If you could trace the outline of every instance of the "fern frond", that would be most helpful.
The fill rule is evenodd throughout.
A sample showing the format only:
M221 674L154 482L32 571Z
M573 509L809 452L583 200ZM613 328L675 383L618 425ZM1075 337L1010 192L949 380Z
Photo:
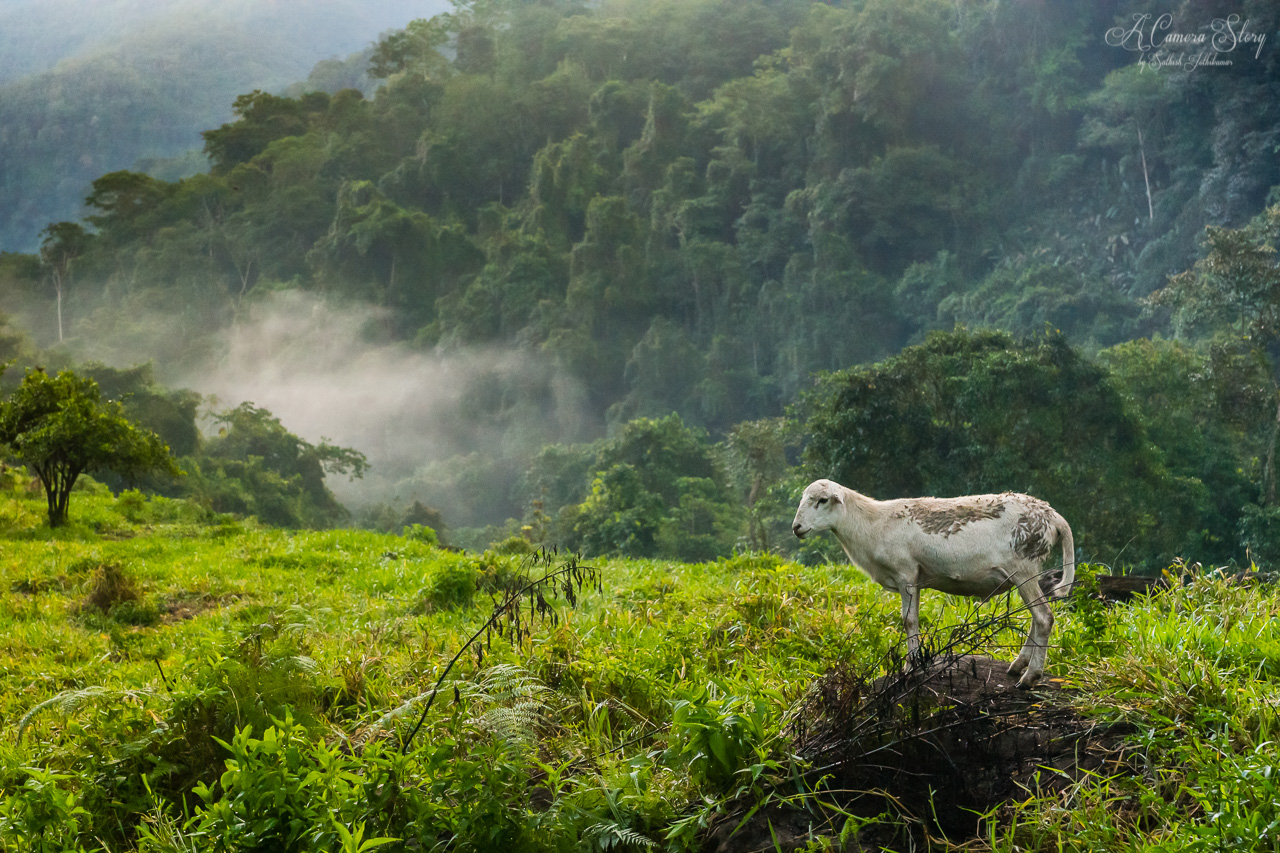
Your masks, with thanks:
M515 707L500 707L491 709L474 720L477 726L494 734L508 741L526 743L532 742L538 730L546 727L547 719L545 706L532 703L526 703Z
M549 701L555 696L554 692L526 670L516 665L505 664L494 666L484 672L476 682L458 685L460 695L474 707L482 708L471 716L472 724L508 741L524 743L531 743L539 732L548 726L552 709Z
M94 686L85 688L65 691L39 703L30 709L19 721L15 738L20 741L26 728L37 715L50 708L56 708L64 714L72 713L91 700L103 696L130 697L150 692L148 691L125 690L100 686Z
M283 671L287 672L291 671L314 675L319 671L319 665L313 658L300 654L292 655L280 661L279 668Z
M592 848L602 851L615 850L623 850L629 848L654 849L658 846L655 841L622 824L615 822L597 822L583 831L583 840L591 842Z
M370 733L378 732L397 719L403 716L411 710L418 704L433 695L434 690L429 690L412 697L393 709L387 712L372 724L369 729Z
M511 664L500 664L491 667L482 674L478 681L468 684L459 684L462 694L470 700L486 703L508 703L535 697L546 697L552 695L553 691L522 667Z

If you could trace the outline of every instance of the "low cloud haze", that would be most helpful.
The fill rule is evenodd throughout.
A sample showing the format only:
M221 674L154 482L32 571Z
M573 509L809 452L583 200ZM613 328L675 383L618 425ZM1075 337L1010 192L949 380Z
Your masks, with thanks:
M202 23L274 31L287 38L308 62L360 50L381 32L406 25L412 18L429 17L448 8L448 0L328 0L321 6L310 0L173 0L8 0L0 5L0 83L47 70L64 60L115 47L143 33L190 30L193 18Z
M41 229L52 222L77 220L86 213L83 202L94 180L116 170L144 171L170 181L204 169L202 133L232 120L234 99L255 90L282 92L337 85L367 87L370 81L330 76L307 82L318 63L355 57L375 44L380 35L448 9L448 0L225 0L39 0L15 0L16 6L0 0L0 181L4 204L0 208L0 251L33 252L39 248Z
M220 360L168 381L217 398L214 410L227 410L247 400L274 413L290 431L316 444L323 439L366 453L372 468L364 480L353 483L334 477L329 484L342 499L354 505L415 497L411 489L396 488L433 462L474 452L512 460L529 456L545 443L577 441L592 437L593 427L579 386L554 369L548 360L529 350L483 348L439 354L374 341L381 324L379 311L368 306L336 305L303 293L278 293L254 306L248 317L223 332Z

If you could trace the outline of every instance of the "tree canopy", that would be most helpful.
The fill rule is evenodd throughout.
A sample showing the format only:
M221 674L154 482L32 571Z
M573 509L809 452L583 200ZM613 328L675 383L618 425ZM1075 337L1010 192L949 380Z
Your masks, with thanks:
M212 414L218 432L201 445L199 454L189 459L190 476L177 493L190 496L219 512L252 515L269 524L287 527L331 527L350 515L325 484L326 473L359 477L368 469L363 453L324 442L313 444L288 431L272 413L247 401L232 410Z
M1018 340L1003 332L933 334L924 342L878 364L829 374L806 400L806 431L812 436L804 454L811 475L825 476L880 499L928 495L948 496L1009 491L1026 492L1051 502L1072 524L1078 542L1088 543L1088 559L1112 563L1128 548L1136 549L1131 561L1161 566L1183 552L1204 552L1198 525L1210 496L1201 481L1172 473L1136 416L1128 409L1104 370L1079 355L1060 335Z

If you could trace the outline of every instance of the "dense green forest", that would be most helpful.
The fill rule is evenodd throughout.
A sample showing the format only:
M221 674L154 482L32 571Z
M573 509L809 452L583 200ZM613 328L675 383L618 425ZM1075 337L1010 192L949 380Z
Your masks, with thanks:
M875 496L1027 489L1063 507L1090 559L1157 565L1192 548L1204 559L1271 559L1280 545L1276 492L1278 275L1274 255L1280 219L1280 63L1274 5L1118 2L695 0L459 0L452 11L385 36L368 57L377 92L242 93L231 122L203 133L209 171L172 182L129 170L101 175L87 192L85 222L48 225L38 255L0 255L5 309L26 335L13 352L57 364L155 365L142 383L220 390L221 414L271 419L325 447L317 430L366 454L379 489L364 491L355 521L388 528L437 506L463 542L556 543L586 551L708 559L738 547L781 547L797 481L827 473ZM381 436L411 434L422 440L383 457L320 417L376 418L371 403L333 400L315 417L291 417L264 398L241 410L216 381L239 340L270 341L283 325L292 337L249 360L266 374L282 351L300 361L343 362L372 396L431 399L430 407L380 421ZM1210 29L1237 14L1213 66L1160 66L1150 40ZM315 317L357 317L358 332L336 337Z

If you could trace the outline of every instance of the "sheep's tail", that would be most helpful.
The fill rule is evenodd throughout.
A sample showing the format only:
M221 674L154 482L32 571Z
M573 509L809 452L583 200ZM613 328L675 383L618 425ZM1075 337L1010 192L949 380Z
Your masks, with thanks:
M1070 594L1075 581L1075 553L1073 536L1070 526L1062 516L1055 512L1052 521L1053 526L1058 535L1058 540L1062 550L1062 578L1053 591L1053 595L1059 599Z

